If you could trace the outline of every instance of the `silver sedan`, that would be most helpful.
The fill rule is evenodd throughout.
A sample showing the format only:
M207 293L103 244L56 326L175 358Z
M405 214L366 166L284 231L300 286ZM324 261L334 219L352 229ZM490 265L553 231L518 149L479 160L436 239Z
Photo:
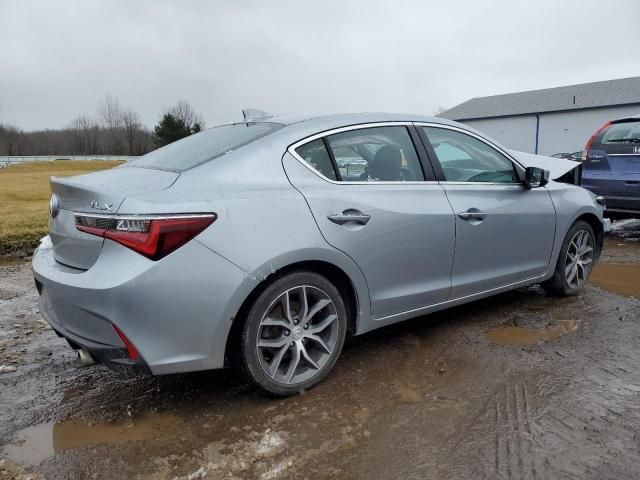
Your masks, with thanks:
M268 117L215 127L169 145L112 170L68 178L51 178L49 232L33 257L33 269L40 296L40 311L58 334L67 339L85 365L98 362L157 375L220 368L230 363L239 367L254 384L272 394L289 395L310 388L325 377L339 357L346 337L537 282L552 294L573 295L587 279L601 249L604 228L602 200L578 185L577 163L511 151L466 126L438 118L387 114L358 114L306 118Z

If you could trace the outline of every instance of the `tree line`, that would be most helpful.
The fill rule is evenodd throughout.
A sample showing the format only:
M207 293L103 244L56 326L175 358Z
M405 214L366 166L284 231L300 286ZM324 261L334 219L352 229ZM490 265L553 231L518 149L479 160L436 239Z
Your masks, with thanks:
M95 115L82 115L72 120L66 128L34 131L25 131L15 126L7 124L0 124L0 155L16 155L20 156L43 155L141 155L179 139L202 130L205 125L201 116L197 114L189 103L183 100L165 110L160 120L152 131L143 125L137 112L121 104L118 98L108 95L101 102Z

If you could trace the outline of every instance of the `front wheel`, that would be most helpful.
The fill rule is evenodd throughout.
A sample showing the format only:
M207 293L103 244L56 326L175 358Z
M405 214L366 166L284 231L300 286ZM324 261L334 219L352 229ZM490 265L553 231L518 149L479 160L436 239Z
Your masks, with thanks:
M260 294L249 311L241 334L241 360L243 369L250 381L265 391L278 396L292 395L310 388L322 380L332 368L340 355L346 335L347 315L343 299L335 286L324 277L312 272L301 271L292 273L276 280Z
M566 296L576 294L587 280L594 264L596 243L593 229L586 221L578 220L568 231L559 254L554 274L550 279L542 283L543 288L549 293Z

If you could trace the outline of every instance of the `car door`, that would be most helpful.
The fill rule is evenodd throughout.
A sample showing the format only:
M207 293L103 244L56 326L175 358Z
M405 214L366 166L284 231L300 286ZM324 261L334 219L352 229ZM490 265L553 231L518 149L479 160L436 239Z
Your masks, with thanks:
M373 316L378 319L444 301L448 298L451 285L450 278L453 254L455 220L443 188L436 181L429 164L425 173L415 147L424 149L413 127L405 124L376 124L349 127L309 138L293 145L283 159L286 172L293 185L303 194L324 237L328 243L350 256L363 272L369 287Z
M434 165L435 169L455 214L456 238L452 277L451 299L459 298L509 285L538 277L546 272L549 264L555 236L556 217L554 205L546 188L527 189L519 179L521 174L517 165L506 153L479 136L458 128L439 125L422 126L418 127Z

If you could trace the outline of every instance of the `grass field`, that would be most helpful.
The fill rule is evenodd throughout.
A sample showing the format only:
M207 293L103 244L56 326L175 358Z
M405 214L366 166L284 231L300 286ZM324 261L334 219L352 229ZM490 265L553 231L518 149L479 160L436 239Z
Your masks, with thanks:
M0 169L0 255L12 254L29 251L36 247L40 238L47 233L48 205L50 195L49 176L71 176L114 167L123 162L111 161L77 161L59 160L51 162L35 162L12 166Z

